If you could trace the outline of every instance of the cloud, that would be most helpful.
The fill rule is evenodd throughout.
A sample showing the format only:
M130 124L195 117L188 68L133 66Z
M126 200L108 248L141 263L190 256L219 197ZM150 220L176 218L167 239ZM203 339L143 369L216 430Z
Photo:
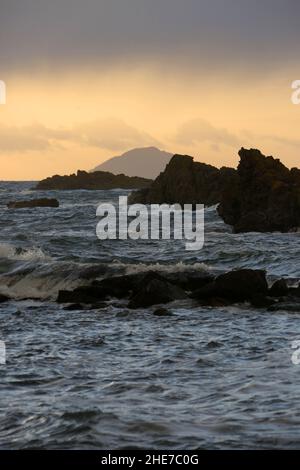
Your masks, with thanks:
M2 70L28 68L35 64L69 68L70 65L88 63L94 67L104 66L111 62L121 62L126 65L130 60L139 61L156 60L162 64L170 65L172 61L181 62L188 59L190 66L200 66L203 72L206 64L230 65L234 63L247 68L264 63L264 73L271 64L285 63L289 60L297 61L297 46L300 34L300 4L298 0L184 0L78 0L1 0L0 33Z
M119 119L111 118L78 124L70 128L52 128L39 124L33 124L29 126L18 127L8 126L0 126L0 153L16 153L34 151L54 150L58 148L63 148L66 144L77 145L84 147L91 147L115 151L116 150L122 150L140 146L161 145L158 141L145 132L141 131Z
M123 150L123 149L141 146L160 146L160 142L152 137L146 132L139 130L119 119L111 118L99 120L93 122L82 124L74 128L73 129L73 134L80 137L79 139L83 145L102 148L112 150Z
M0 151L3 153L24 152L29 151L41 151L49 149L52 146L48 138L45 138L45 128L38 127L34 126L18 127L0 126ZM40 130L44 131L40 134L39 132Z
M187 146L192 146L203 143L209 143L214 150L218 151L220 146L223 145L232 147L236 147L241 144L241 140L234 134L223 128L214 126L206 120L200 118L196 118L185 122L178 129L173 139L179 144Z
M241 134L243 141L250 143L252 142L252 146L253 146L253 142L257 141L260 142L266 142L269 144L278 144L284 147L288 146L290 147L294 147L298 149L300 146L300 139L296 139L292 138L277 136L279 135L269 134L262 134L251 132L246 130L242 130Z

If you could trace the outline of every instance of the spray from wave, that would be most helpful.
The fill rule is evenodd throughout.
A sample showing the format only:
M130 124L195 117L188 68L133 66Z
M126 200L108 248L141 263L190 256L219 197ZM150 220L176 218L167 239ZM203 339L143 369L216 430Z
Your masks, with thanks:
M17 247L7 243L0 243L0 258L12 259L13 260L35 261L42 260L50 260L51 258L43 252L42 248L37 247L25 248L21 247Z

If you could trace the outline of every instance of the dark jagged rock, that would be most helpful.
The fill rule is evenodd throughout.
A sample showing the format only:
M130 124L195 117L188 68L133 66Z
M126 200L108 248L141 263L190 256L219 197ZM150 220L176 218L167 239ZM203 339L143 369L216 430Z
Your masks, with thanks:
M264 232L280 231L285 232L297 229L300 225L300 170L296 169L289 170L278 160L270 156L266 157L258 150L253 149L247 150L243 148L239 151L240 161L238 168L238 179L235 184L224 190L218 212L225 222L233 226L235 232L247 232L251 231Z
M241 269L221 274L216 277L211 274L195 272L190 270L181 272L163 273L153 271L117 276L94 281L89 285L81 286L69 291L64 290L59 291L57 302L70 305L63 307L67 310L82 310L86 304L94 308L104 308L108 299L117 298L115 306L124 305L125 300L129 300L128 308L132 309L145 308L187 298L196 299L199 304L211 307L218 307L229 306L236 303L246 301L256 308L270 309L274 304L274 310L282 310L286 304L288 311L293 311L293 305L298 309L300 294L300 286L294 287L289 287L284 279L276 281L270 289L268 287L265 272L261 270ZM151 313L157 316L162 316L170 314L165 309L159 307ZM10 300L4 296L0 296L0 302ZM198 278L198 289L196 289L196 282ZM190 278L192 285L188 284Z
M177 272L163 273L164 278L170 282L179 286L183 289L187 291L193 291L210 283L215 279L215 275L205 271L201 272L197 271L181 271Z
M257 308L267 308L276 303L276 301L268 296L266 296L263 294L254 294L250 299L250 301L251 305Z
M289 291L288 292L291 297L300 297L300 283L298 287L293 287L289 288Z
M0 294L0 303L2 303L6 302L10 300L9 297L8 297L4 295Z
M170 204L174 203L185 204L197 204L213 205L220 202L222 193L226 188L236 184L236 170L229 168L224 168L218 169L210 165L193 161L193 157L185 155L174 155L166 167L164 172L159 175L149 188L132 193L129 200L130 203L142 203L146 204L155 203L166 203Z
M90 285L78 287L71 291L65 290L59 291L57 302L62 303L71 303L76 304L80 303L87 304L91 304L110 298L127 299L125 298L133 297L141 291L144 286L147 286L150 281L155 280L159 281L171 290L170 286L177 286L177 289L183 292L180 287L181 277L178 284L170 282L167 277L163 277L156 272L148 272L117 276L110 278L105 278L99 281L98 280L94 281ZM163 302L155 302L158 303L165 303Z
M225 299L234 302L238 302L252 299L254 296L259 294L266 295L268 291L268 287L266 279L265 272L260 270L243 269L226 273L219 276L211 283L197 290L193 293L192 297L199 300L218 299Z
M94 190L103 190L119 188L126 189L134 189L145 188L151 184L152 180L138 177L130 177L123 174L115 175L109 172L99 171L89 173L85 171L79 171L75 174L62 176L56 175L40 181L34 189L39 190L77 190L81 189Z
M276 281L275 281L269 291L269 293L268 295L272 297L280 297L288 295L289 291L289 289L287 283L285 279L280 279Z
M172 284L176 285L187 291L192 291L213 281L215 277L213 274L207 272L203 272L188 270L190 271L166 272L162 274L156 271L145 272L112 277L103 279L100 281L95 281L91 284L94 286L98 286L107 296L121 298L125 298L131 295L132 292L137 290L150 276L154 277L158 277L167 281Z
M135 294L134 293L127 307L133 309L139 308L143 308L158 304L164 304L176 300L187 298L186 294L180 287L170 283L160 276L156 274L151 273L146 276L142 284Z
M81 286L71 291L65 290L59 291L57 299L57 303L87 304L93 304L99 301L107 298L106 292L102 291L98 286Z
M51 198L41 198L39 199L35 199L16 201L12 201L7 204L7 207L10 209L34 208L39 207L51 207L55 208L59 207L59 202L57 199Z

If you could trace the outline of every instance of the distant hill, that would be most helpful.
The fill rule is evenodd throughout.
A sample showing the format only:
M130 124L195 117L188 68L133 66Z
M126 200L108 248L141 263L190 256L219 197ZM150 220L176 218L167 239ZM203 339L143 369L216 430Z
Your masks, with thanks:
M122 173L128 176L137 176L145 178L154 179L163 171L173 155L165 151L162 151L155 147L148 147L144 148L137 148L126 152L119 156L109 159L92 170L90 171L108 171L114 174L118 174Z

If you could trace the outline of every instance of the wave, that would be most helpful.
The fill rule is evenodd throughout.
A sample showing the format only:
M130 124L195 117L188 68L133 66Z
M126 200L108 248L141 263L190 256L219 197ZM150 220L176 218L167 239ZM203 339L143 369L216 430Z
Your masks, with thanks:
M81 285L88 284L93 280L127 274L133 274L151 271L155 271L163 273L198 271L204 272L211 269L203 263L188 264L181 262L174 264L145 264L141 263L135 264L128 264L116 261L110 263L88 264L83 264L72 262L52 262L46 263L23 263L14 267L10 271L0 275L0 293L14 299L26 299L55 300L58 294L59 290L69 289L73 289Z
M181 262L170 264L154 263L146 264L142 263L132 264L125 264L119 262L120 266L124 266L126 274L134 274L142 272L155 271L164 273L183 272L195 271L202 272L206 272L213 269L204 263L195 263L193 264L189 263L185 263L181 261Z
M25 248L21 247L17 247L13 245L6 243L0 243L0 258L5 258L15 260L33 261L36 260L50 260L50 257L44 253L42 249L38 247Z

